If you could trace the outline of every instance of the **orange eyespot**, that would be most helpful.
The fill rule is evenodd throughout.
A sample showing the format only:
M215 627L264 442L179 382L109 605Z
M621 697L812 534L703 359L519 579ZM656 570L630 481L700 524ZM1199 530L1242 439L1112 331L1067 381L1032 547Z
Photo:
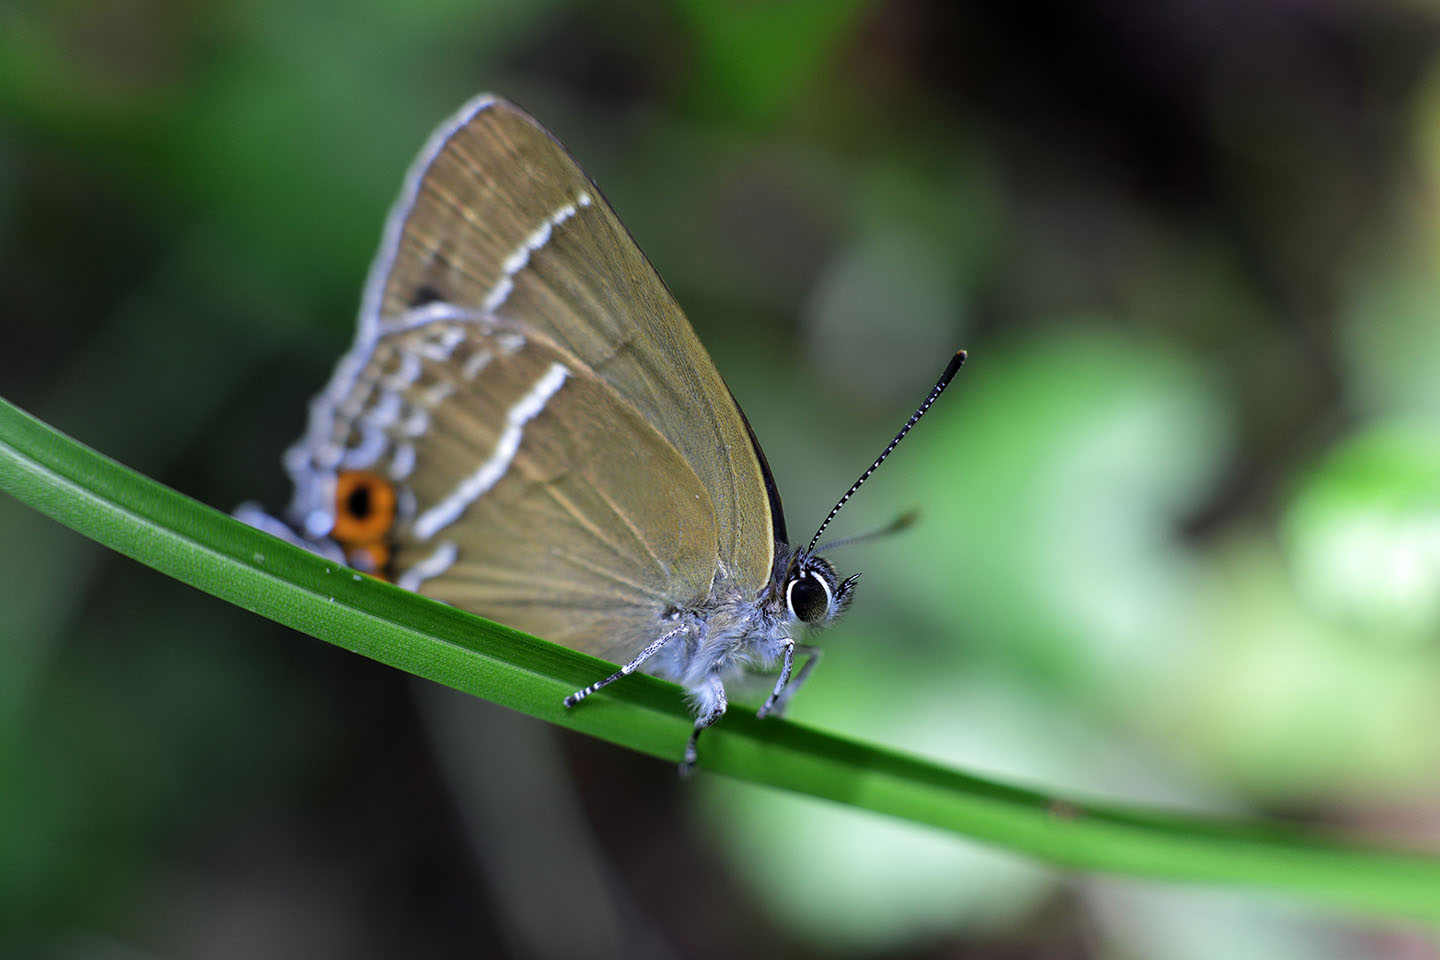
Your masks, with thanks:
M390 559L390 549L385 543L376 542L351 546L346 551L347 563L355 569L380 579L389 579L387 569Z
M343 471L336 478L334 523L331 536L348 549L355 546L378 544L389 534L395 522L396 498L393 486L386 480L374 474L361 471Z

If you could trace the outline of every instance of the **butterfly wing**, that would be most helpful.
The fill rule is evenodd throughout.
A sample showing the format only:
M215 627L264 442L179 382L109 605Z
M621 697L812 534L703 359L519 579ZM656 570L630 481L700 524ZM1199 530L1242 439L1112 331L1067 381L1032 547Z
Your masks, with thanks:
M747 586L759 589L770 577L773 558L773 520L762 471L738 407L672 295L596 187L560 143L523 110L500 98L477 97L436 133L409 174L371 272L363 312L381 325L416 305L435 299L507 318L522 328L544 335L582 361L674 445L698 476L714 502L721 557Z
M738 407L673 298L592 182L558 143L528 115L500 98L478 97L433 136L407 176L366 287L356 344L312 407L309 433L291 453L299 516L305 514L304 478L351 467L391 474L403 494L392 568L400 584L577 648L618 656L649 636L670 607L705 602L719 571L730 588L753 596L770 581L776 520L758 450Z
M378 340L343 407L357 415L335 421L338 442L347 451L375 450L377 459L348 465L389 475L403 495L393 541L392 567L402 585L554 641L616 657L655 635L655 624L673 607L695 604L711 590L718 550L713 506L699 478L671 443L580 360L537 334L443 309L410 328L387 333Z

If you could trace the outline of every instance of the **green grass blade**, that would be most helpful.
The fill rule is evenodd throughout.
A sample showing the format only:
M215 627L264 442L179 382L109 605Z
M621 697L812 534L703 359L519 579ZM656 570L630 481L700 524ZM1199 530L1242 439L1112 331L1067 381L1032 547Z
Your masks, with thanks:
M310 635L384 663L557 724L677 763L690 727L690 716L675 687L641 675L613 686L573 711L562 708L561 698L611 669L599 661L354 573L256 531L109 460L0 400L0 488L68 527L179 580ZM1227 822L1077 803L976 778L900 754L777 720L760 721L738 709L702 741L701 767L752 782L767 784L930 825L1071 867L1180 881L1251 885L1307 895L1331 904L1440 921L1440 858L1362 848L1272 824Z

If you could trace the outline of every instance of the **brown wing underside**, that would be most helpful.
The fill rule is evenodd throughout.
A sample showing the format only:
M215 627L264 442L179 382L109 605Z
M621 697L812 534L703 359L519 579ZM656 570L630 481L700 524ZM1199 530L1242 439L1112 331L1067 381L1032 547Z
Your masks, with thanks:
M743 588L759 590L769 579L773 557L773 522L762 470L741 415L709 357L665 286L601 195L561 145L523 111L500 99L477 101L438 134L414 168L373 272L366 303L384 325L419 303L441 301L500 318L518 330L532 332L578 360L597 382L568 382L546 414L555 431L567 430L576 455L594 458L598 470L615 445L659 448L652 440L625 442L626 432L580 438L575 428L557 422L556 410L584 418L571 396L601 397L608 390L668 444L668 456L680 459L712 504L719 557ZM494 597L517 584L497 546L482 564L465 557L444 586L457 595ZM638 535L652 543L640 556L672 557L667 529L675 525L658 504L674 500L654 489L655 508L644 512ZM490 450L477 416L464 435L472 459ZM578 534L576 519L534 508L534 523L567 523L565 537ZM507 531L514 527L510 513L485 506L485 517ZM613 430L640 429L607 412ZM656 476L669 483L679 471L668 464ZM557 595L534 591L532 608ZM461 437L442 435L436 444L455 444ZM544 589L562 587L563 576ZM646 469L639 460L626 468Z
M357 398L358 421L383 419L391 455L376 468L392 471L397 462L414 464L402 482L413 497L396 535L394 565L397 571L421 569L428 559L455 547L455 561L416 585L420 592L562 644L613 657L629 655L637 641L650 639L667 608L697 603L709 593L718 549L713 506L700 480L674 447L578 359L544 340L481 322L436 321L416 329L387 335L378 342L361 383L372 385L368 396Z

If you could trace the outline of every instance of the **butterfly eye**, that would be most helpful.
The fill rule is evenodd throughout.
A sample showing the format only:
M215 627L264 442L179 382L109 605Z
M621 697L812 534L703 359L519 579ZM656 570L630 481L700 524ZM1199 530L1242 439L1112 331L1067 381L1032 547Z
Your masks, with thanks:
M811 572L807 572L789 582L786 593L786 601L792 615L807 623L814 623L824 618L828 614L831 604L831 592L827 584L818 576Z
M342 544L361 544L379 541L390 531L395 519L396 496L392 485L376 475L360 471L344 471L336 478L334 524L330 535Z

